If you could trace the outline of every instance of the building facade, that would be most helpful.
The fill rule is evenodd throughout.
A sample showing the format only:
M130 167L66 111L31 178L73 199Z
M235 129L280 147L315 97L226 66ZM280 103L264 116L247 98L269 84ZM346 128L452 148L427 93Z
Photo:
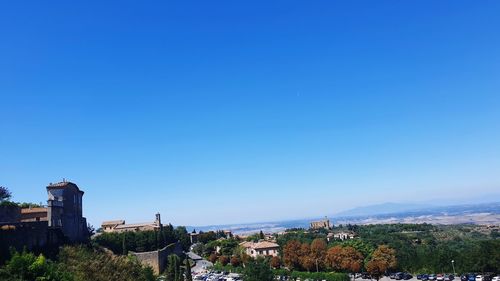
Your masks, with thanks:
M102 227L103 232L108 233L117 233L135 231L133 232L140 231L159 231L162 227L161 219L161 215L157 212L154 222L139 223L133 224L126 224L124 220L107 221L102 223L101 227Z
M31 208L23 208L19 211L21 211L21 219L20 217L21 222L25 222L48 221L48 208L42 207L37 207L33 208L29 207Z
M47 185L48 199L48 206L47 214L48 226L54 228L61 228L65 236L69 238L72 241L79 241L84 239L88 234L86 218L83 217L83 203L82 201L84 193L76 184L63 180L63 182Z
M247 242L249 241L240 243L240 246L245 249L245 253L250 256L254 258L261 256L263 257L270 256L275 257L273 256L278 256L279 246L279 245L273 242L266 241L252 242Z
M324 220L316 221L314 221L310 223L310 229L313 230L318 230L323 229L328 230L332 229L332 226L329 219L326 216Z
M63 180L62 182L54 184L49 184L46 188L48 196L47 207L34 207L22 208L16 205L0 206L0 236L4 246L13 247L20 251L24 248L31 249L42 249L48 245L56 247L63 245L68 242L81 242L89 240L89 235L86 220L83 216L82 209L82 203L83 193L76 184ZM0 245L0 254L9 251Z
M329 233L327 237L328 242L330 242L332 240L345 240L354 239L356 236L356 234L352 232L347 232L343 231L341 232Z

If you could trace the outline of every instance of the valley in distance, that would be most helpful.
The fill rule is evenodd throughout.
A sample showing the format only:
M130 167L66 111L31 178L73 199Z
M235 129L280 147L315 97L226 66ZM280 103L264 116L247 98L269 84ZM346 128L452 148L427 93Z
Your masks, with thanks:
M337 225L355 224L359 225L380 224L421 224L425 223L439 225L471 224L474 225L500 225L500 201L496 202L485 202L473 204L457 204L445 206L440 206L425 204L386 203L355 208L327 216ZM244 235L252 234L261 231L265 233L278 233L290 228L308 228L311 220L322 219L318 217L314 218L265 222L260 222L241 224L231 224L200 226L188 226L189 230L214 231L221 229L226 229L230 230L234 233Z

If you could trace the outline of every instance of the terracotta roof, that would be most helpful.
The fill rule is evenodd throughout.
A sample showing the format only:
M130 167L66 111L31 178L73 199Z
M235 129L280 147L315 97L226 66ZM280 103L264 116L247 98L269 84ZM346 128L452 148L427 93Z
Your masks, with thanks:
M79 192L84 193L84 192L79 189L79 188L75 183L67 181L64 180L64 181L56 183L51 183L46 187L49 188L65 188L69 186L74 186Z
M113 221L106 221L102 223L102 226L117 225L121 225L125 224L125 220L117 220Z
M256 242L258 243L250 242L247 241L245 242L240 243L240 246L246 248L260 249L277 248L279 247L279 245L275 243L266 241Z
M148 226L155 227L160 227L154 223L138 223L136 224L127 224L119 225L115 228L118 229L135 228L140 227L144 227Z
M46 208L24 208L20 210L22 214L35 213L46 212L49 210Z
M262 241L264 242L259 242L254 245L254 249L273 248L275 248L279 247L279 245L275 243L266 241Z
M242 242L239 244L241 247L248 248L252 247L254 243L253 242L245 241L246 242Z

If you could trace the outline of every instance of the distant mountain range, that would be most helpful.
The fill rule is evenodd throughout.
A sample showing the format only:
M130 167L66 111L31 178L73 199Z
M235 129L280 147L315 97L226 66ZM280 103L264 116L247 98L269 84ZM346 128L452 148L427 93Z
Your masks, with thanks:
M443 224L475 224L496 225L500 224L500 202L492 202L490 203L464 204L445 206L439 206L428 204L417 204L387 203L354 208L349 210L334 214L330 218L335 225L342 224L376 224L399 223L420 223ZM238 234L248 234L257 232L261 230L268 233L273 233L282 231L289 228L307 228L311 219L300 219L283 221L246 224L218 225L191 227L187 228L191 230L195 229L205 231L225 229L230 230Z
M364 224L404 223L420 223L443 224L484 224L488 225L493 224L495 225L500 224L500 202L493 202L491 203L468 204L445 206L433 206L408 208L407 210L402 209L400 212L388 212L388 209L380 209L380 212L376 211L376 207L371 206L374 210L370 215L352 215L354 213L345 212L343 216L337 214L334 218L334 222L339 223Z
M405 216L428 215L436 215L440 214L453 215L458 215L468 213L489 213L500 214L500 202L491 202L487 203L470 204L450 205L440 206L420 204L411 204L387 203L356 208L338 213L331 217L342 218L356 217L358 218L369 217L394 216L398 217Z
M361 216L369 216L374 215L395 213L411 211L412 210L416 210L436 207L432 205L413 203L395 203L389 202L387 203L379 204L367 206L359 207L337 213L332 216L346 217Z

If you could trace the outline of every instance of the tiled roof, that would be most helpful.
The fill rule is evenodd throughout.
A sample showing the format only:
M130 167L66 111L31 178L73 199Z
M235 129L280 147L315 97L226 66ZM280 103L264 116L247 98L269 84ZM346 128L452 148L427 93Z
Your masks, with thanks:
M117 225L121 225L125 224L125 221L123 220L116 220L114 221L106 221L102 223L102 226Z
M118 229L135 228L140 227L144 227L148 226L155 227L160 227L154 223L138 223L136 224L127 224L119 225L115 228Z
M56 183L51 183L47 186L50 187L63 187L71 184L75 185L77 185L71 182L65 181Z
M246 241L239 244L239 245L244 248L248 248L252 247L254 243L252 242Z
M256 242L258 243L250 242L247 241L245 242L240 243L240 246L244 248L262 249L273 248L277 248L280 246L277 244L272 242L266 241Z
M80 190L78 186L74 183L69 181L63 180L62 182L54 183L48 183L50 184L46 187L49 188L54 188L58 189L61 188L65 188L69 186L74 186L79 192L84 193L84 192Z
M277 244L272 242L264 241L263 242L259 242L254 245L254 249L258 249L271 248L277 248L280 246Z
M22 210L21 208L21 213L23 214L34 213L47 212L47 208L23 208Z

